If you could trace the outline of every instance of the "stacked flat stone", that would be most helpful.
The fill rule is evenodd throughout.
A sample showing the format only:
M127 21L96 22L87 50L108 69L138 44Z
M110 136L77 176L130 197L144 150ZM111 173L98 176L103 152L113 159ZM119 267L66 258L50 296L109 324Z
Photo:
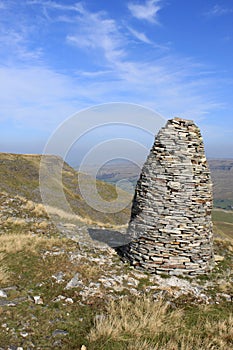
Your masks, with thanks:
M199 128L191 121L177 118L168 121L165 127L161 129L156 138L154 144L144 165L136 187L132 208L128 232L133 238L131 242L122 249L123 255L134 266L158 274L183 275L196 275L206 273L211 270L214 264L213 252L211 210L212 206L212 185L208 166L205 155L203 142Z

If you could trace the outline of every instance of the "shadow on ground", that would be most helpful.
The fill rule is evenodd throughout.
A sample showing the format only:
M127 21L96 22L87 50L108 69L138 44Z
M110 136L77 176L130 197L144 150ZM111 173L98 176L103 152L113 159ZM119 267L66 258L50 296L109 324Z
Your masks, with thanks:
M121 232L113 230L103 229L95 229L89 228L88 231L89 234L92 239L102 243L104 243L111 247L111 248L115 248L126 245L132 240L131 236L127 234L122 234Z

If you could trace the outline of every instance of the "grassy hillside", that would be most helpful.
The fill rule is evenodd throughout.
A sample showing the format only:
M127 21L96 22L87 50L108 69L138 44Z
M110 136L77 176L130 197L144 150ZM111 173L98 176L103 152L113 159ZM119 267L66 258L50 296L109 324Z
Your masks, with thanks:
M216 266L210 274L191 279L187 277L179 279L173 276L158 276L134 269L122 262L113 249L103 246L80 244L82 235L88 234L90 227L95 229L96 225L85 225L96 220L110 220L118 224L120 216L109 215L94 211L86 205L82 199L78 185L77 173L65 163L63 169L63 188L70 203L82 217L81 226L60 220L60 231L48 217L41 202L38 177L40 156L24 155L0 154L0 312L1 318L0 349L21 349L108 350L142 350L165 350L233 349L232 297L233 293L233 246L232 241L225 239L231 236L232 217L230 212L219 210L213 212L216 233L221 237L214 240L214 249L216 256ZM116 194L113 186L98 182L99 193L107 200L113 200ZM48 175L53 174L61 159L56 157L48 157ZM58 204L54 211L62 217L66 215ZM85 179L87 187L93 179L86 176ZM128 219L129 211L119 214ZM104 230L109 233L116 230Z
M232 283L233 243L226 240L215 240L214 248L218 261L211 274L194 279L180 279L173 277L152 275L132 268L122 262L113 249L79 244L80 232L72 241L65 236L71 231L76 232L77 226L65 223L61 232L57 232L55 227L46 215L41 204L37 204L22 197L1 193L0 198L0 306L1 321L0 344L1 349L23 349L106 350L139 350L143 349L154 350L165 350L233 349L233 340L232 302L233 288ZM89 229L83 225L82 230Z
M39 170L41 158L41 155L26 155L16 154L0 153L0 191L15 195L19 195L33 201L34 202L41 203L42 199L41 198L39 184ZM63 164L62 176L63 188L66 198L74 213L82 218L90 221L90 223L96 222L105 224L108 223L112 225L121 225L127 223L130 211L130 202L131 198L128 193L121 190L121 194L125 201L129 203L127 207L121 211L113 214L109 213L100 212L89 206L83 198L80 192L78 178L78 173L66 163ZM56 179L53 183L53 178L58 166L63 162L61 158L54 156L46 156L47 160L48 174L52 185L50 189L52 195L55 199L58 194L56 192ZM97 183L97 189L100 196L109 203L117 197L115 186L99 181ZM82 178L85 183L86 181L88 187L94 180L83 174ZM54 206L59 210L63 209L62 203L58 199ZM88 198L91 198L92 193L90 193Z
M219 236L223 238L230 239L232 240L233 238L233 211L229 211L218 209L214 209L212 213L212 217L214 225L214 232Z

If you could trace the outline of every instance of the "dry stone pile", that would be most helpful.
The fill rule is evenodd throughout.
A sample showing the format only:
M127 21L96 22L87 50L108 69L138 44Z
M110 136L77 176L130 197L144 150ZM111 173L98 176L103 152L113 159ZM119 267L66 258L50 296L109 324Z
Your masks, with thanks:
M168 121L165 127L161 129L156 138L154 144L144 165L139 179L136 188L128 231L133 238L129 244L121 248L121 254L135 267L144 269L156 274L185 275L196 275L208 272L212 269L214 263L212 241L212 223L211 219L212 199L212 184L204 150L203 142L199 128L191 121L177 118Z

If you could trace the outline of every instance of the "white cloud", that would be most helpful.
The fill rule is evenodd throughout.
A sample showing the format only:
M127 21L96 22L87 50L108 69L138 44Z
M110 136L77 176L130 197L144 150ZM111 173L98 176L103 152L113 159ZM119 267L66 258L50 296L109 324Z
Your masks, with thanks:
M162 6L159 5L160 1L161 0L147 0L144 5L131 2L128 4L128 8L130 11L133 17L134 17L141 20L145 20L149 22L158 22L157 19L157 15Z
M207 12L206 13L207 16L212 17L216 17L228 14L233 12L233 9L227 8L217 4L215 5Z
M145 34L130 27L122 22L118 22L103 12L90 12L82 5L62 5L55 2L45 1L30 1L36 5L41 5L48 11L48 15L53 14L53 20L48 22L49 26L58 25L57 21L62 18L67 21L71 20L72 25L64 26L63 39L77 48L77 66L74 70L73 75L69 73L58 73L55 67L44 62L34 62L33 54L37 55L37 49L31 50L27 40L27 31L30 27L26 27L21 36L12 31L12 48L7 47L10 53L17 47L18 56L28 56L27 64L21 68L19 64L9 65L1 68L0 75L2 86L0 90L1 118L11 117L16 120L26 124L30 122L44 127L61 120L81 108L96 104L117 101L131 102L146 105L157 110L166 116L179 115L189 118L201 117L220 106L211 97L211 90L217 82L216 77L210 78L208 74L203 73L206 67L200 67L196 63L182 57L168 56L167 52L157 56L157 51L153 47L154 57L150 46L148 49L150 54L146 57L146 51L134 53L129 44L129 30L134 37L145 43L155 46ZM158 10L154 8L159 1L147 1L146 5L138 5L152 10L144 13L144 19L147 12L147 20L155 21ZM79 56L83 57L83 49L93 61L91 68L80 63ZM2 36L2 40L7 41L7 36ZM72 53L75 61L75 50Z
M67 42L75 45L80 48L88 49L93 50L101 50L103 53L107 61L111 62L121 58L125 56L126 52L125 47L126 42L126 38L122 35L115 20L108 18L103 12L93 13L85 10L82 17L80 17L78 22L77 27L76 33L67 36Z
M73 5L67 5L58 3L54 1L33 0L28 0L27 3L27 4L34 5L40 5L44 7L53 9L57 10L66 11L75 11L81 13L83 12L83 7L82 3L76 3Z
M42 48L37 48L33 50L28 48L28 42L27 35L28 27L27 29L22 27L22 28L17 31L13 29L10 29L6 30L2 29L0 32L0 43L3 48L4 46L4 50L2 50L1 55L6 55L6 60L9 61L13 61L17 59L24 61L39 60L42 56L43 52ZM9 51L12 54L8 55Z
M11 0L12 1L7 2L7 6L5 8L5 13L1 16L0 37L0 44L1 48L0 57L1 61L5 63L6 65L10 64L21 63L30 63L33 61L39 61L43 55L43 50L37 43L33 42L35 32L37 36L38 27L38 20L35 25L34 19L26 19L25 10L24 6Z
M127 28L130 33L135 38L133 39L137 39L137 41L139 41L149 45L158 50L162 53L170 51L169 50L169 43L162 45L164 44L158 44L149 39L145 33L141 32L140 32L129 26L127 26Z
M167 117L177 115L193 119L201 118L211 111L215 110L220 107L206 92L211 82L202 77L196 85L188 82L195 74L195 67L189 62L172 57L152 62L138 62L119 60L114 63L112 71L77 72L77 76L72 77L68 75L59 73L52 69L40 66L19 68L5 67L0 68L0 80L2 84L0 91L0 103L1 107L0 120L12 119L18 125L32 126L40 130L50 130L67 117L81 109L96 104L118 101L142 104L155 110Z
M130 32L134 37L140 41L141 41L148 44L152 44L151 40L145 35L145 33L140 32L130 27L127 27Z
M122 93L133 90L134 100L129 102L142 103L156 110L165 116L172 116L177 115L192 119L201 119L207 114L220 108L220 104L214 101L208 93L208 87L216 82L204 76L196 79L197 72L195 64L183 58L171 57L168 56L163 59L150 62L135 62L125 61L116 63L116 68L121 81L118 88L122 89ZM191 82L195 79L195 85Z
M78 76L82 76L90 78L103 77L107 75L111 74L114 72L111 70L99 70L97 71L77 71L76 73Z
M17 125L33 126L39 129L48 129L57 125L57 123L87 104L89 100L87 95L88 91L81 86L79 86L75 80L65 75L44 67L38 66L22 68L4 67L0 67L0 81L3 83L0 91L0 103L1 107L0 116L0 120L14 120Z

